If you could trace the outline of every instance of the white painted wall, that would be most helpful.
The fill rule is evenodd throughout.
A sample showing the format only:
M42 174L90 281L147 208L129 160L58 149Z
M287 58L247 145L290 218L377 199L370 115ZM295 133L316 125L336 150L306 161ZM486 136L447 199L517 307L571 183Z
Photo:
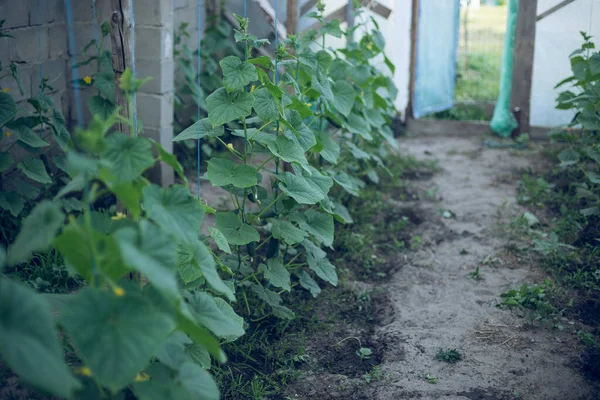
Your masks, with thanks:
M534 57L530 124L536 126L555 126L568 124L573 117L573 112L555 109L558 90L554 89L555 84L572 74L568 56L583 43L579 31L585 31L595 37L597 46L600 46L600 0L577 0L538 22L536 28L535 52ZM538 7L537 14L539 15L562 1L560 0L538 0Z

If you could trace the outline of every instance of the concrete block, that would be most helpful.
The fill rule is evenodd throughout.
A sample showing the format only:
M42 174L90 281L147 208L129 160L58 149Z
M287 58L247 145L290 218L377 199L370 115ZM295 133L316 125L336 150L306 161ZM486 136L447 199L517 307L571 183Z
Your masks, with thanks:
M49 77L49 85L53 87L56 90L65 90L68 86L68 76L67 63L65 59L60 58L58 59L44 61L42 64L36 64L33 66L32 81L32 93L37 93L39 89L40 79L40 71L42 77Z
M9 92L17 102L27 99L31 97L31 85L32 67L28 65L20 65L18 69L21 77L21 81L23 90L23 94L20 93L18 86L14 79L11 77L4 78L0 83L3 88L8 88L10 92ZM8 71L8 66L6 66L6 67Z
M173 92L174 88L174 61L171 59L160 61L146 61L138 59L136 63L136 72L139 79L149 77L153 78L139 90L144 93L159 94L163 94L169 92Z
M38 27L16 29L10 33L15 37L9 43L10 48L11 60L22 62L36 62L40 60L47 59L49 54L48 35L48 28L43 26L39 32Z
M172 26L173 0L134 0L135 20L137 26Z
M144 127L153 128L171 128L173 121L173 94L171 93L160 95L156 95L143 93L139 93L137 97L137 103L138 117L143 123Z
M48 30L49 40L49 58L56 58L60 57L67 56L68 42L67 29L65 23L57 23L49 26Z
M92 2L91 0L87 1L83 1L79 0L81 1L76 1L72 2L72 14L74 22L89 22L93 21L93 13ZM100 3L103 1L99 1L96 3Z
M160 28L152 27L136 27L135 31L136 37L136 58L140 60L148 60L167 59L172 58L173 48L173 32L172 27L164 27Z
M24 3L29 3L29 25L34 26L56 22L64 22L66 18L64 0L19 0Z
M28 26L30 10L28 1L0 0L0 19L5 20L3 28L9 28L24 27Z
M8 62L10 58L10 42L14 39L8 38L0 38L0 60L3 64Z
M74 24L75 53L79 56L82 54L83 48L95 39L95 35L92 22L87 22L83 23L79 22ZM68 38L67 40L67 47L68 45ZM78 61L82 61L80 58Z
M187 8L189 5L189 0L173 0L173 8L174 10L178 10L183 8Z

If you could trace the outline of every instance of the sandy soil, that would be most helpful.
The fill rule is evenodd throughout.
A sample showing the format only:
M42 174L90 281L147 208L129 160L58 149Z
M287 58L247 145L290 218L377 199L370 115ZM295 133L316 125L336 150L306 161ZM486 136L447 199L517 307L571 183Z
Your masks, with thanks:
M367 385L361 375L353 376L327 371L308 371L286 391L287 398L300 399L522 399L600 399L599 385L583 379L579 369L580 360L573 333L554 329L531 326L526 319L495 306L500 294L523 283L532 283L540 271L529 266L515 264L503 257L506 240L498 226L497 213L500 207L519 213L525 211L515 203L517 171L527 166L532 158L509 150L483 149L480 140L435 137L401 139L401 149L421 159L437 159L442 170L427 179L415 179L412 184L426 188L438 188L439 201L417 202L422 220L414 232L423 238L423 245L406 260L398 256L396 272L385 282L370 285L378 291L384 314L375 318L374 326L357 328L354 333L375 348L386 379ZM434 357L439 348L457 348L465 359L455 364L436 361ZM467 275L479 265L484 279L478 282ZM457 217L448 219L440 216L440 208L452 210ZM438 377L437 385L426 382L426 375ZM486 258L497 258L499 262L481 265ZM390 206L407 206L390 198ZM351 328L345 335L353 335Z

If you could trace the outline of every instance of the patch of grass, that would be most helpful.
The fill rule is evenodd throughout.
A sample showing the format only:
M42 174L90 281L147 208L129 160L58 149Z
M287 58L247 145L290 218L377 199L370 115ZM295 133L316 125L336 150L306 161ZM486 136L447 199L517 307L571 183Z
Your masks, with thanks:
M436 360L445 362L453 364L458 362L458 361L462 360L462 355L455 349L451 349L447 348L449 349L439 349L435 356Z
M502 301L499 306L520 311L528 311L532 313L535 320L539 320L544 321L556 316L559 311L548 301L548 294L553 288L548 280L539 285L534 284L532 285L523 284L519 289L512 289L505 293L501 294Z
M363 375L363 378L367 384L369 384L373 381L378 381L382 379L383 379L383 373L380 366L378 365L374 365L371 370Z

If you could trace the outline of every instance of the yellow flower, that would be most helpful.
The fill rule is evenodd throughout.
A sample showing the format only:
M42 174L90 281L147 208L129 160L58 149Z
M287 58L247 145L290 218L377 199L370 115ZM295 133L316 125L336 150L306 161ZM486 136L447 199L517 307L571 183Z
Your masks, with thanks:
M141 372L136 375L135 380L137 382L145 382L149 380L150 378L150 376L144 372Z
M75 368L75 373L77 373L77 374L89 377L92 376L92 371L87 366L83 366L81 367Z
M5 137L9 138L12 134L10 131L7 131L4 133Z
M113 286L113 292L117 297L121 297L125 295L125 293L124 289L119 286L115 286L114 288Z
M121 212L117 212L116 215L111 218L113 220L121 220L126 218L126 214L125 214Z
M89 85L91 84L92 80L93 79L89 76L85 76L83 79L86 84Z
M255 85L252 85L250 89L251 94L255 89Z
M364 91L361 91L361 92L360 96L363 97L364 97Z
M228 142L227 147L228 149L233 150L233 144L229 143Z
M5 88L1 91L4 93L9 93L10 92L10 88Z
M367 46L368 50L372 50L373 44L372 42L369 42Z
M308 107L311 107L313 105L310 103L306 103L307 108Z

